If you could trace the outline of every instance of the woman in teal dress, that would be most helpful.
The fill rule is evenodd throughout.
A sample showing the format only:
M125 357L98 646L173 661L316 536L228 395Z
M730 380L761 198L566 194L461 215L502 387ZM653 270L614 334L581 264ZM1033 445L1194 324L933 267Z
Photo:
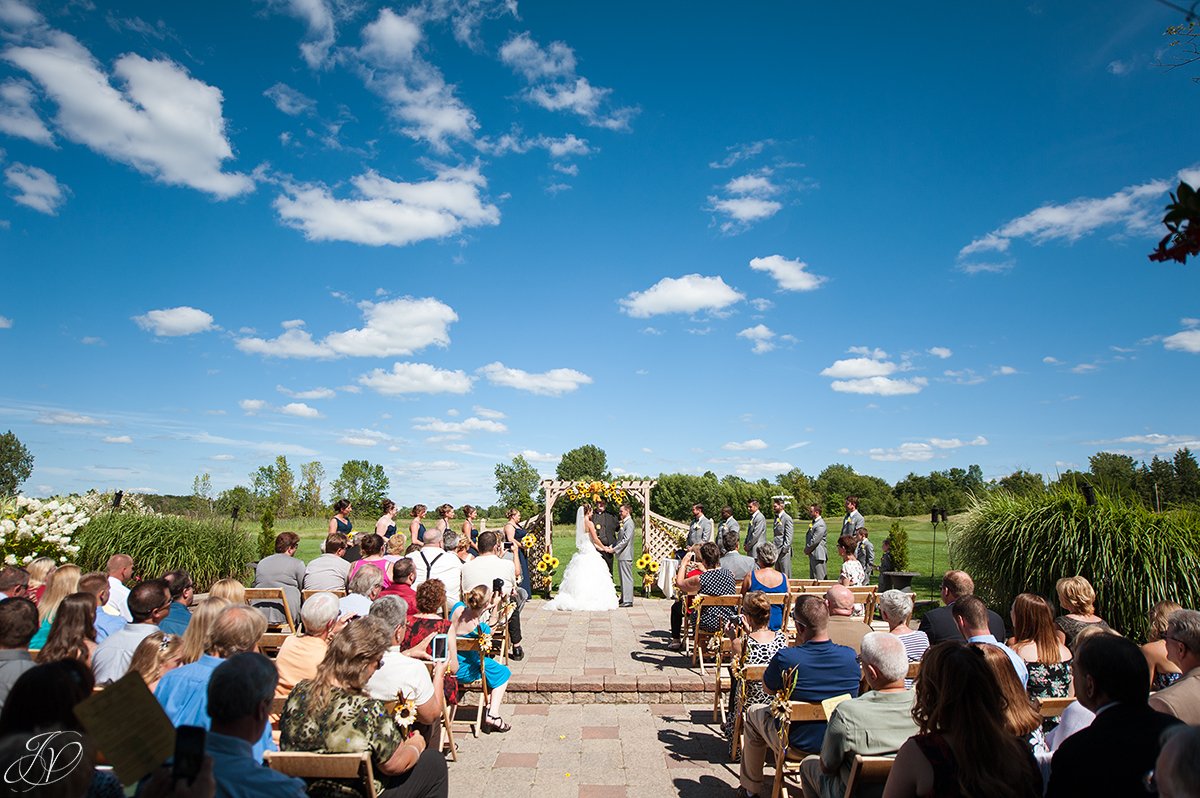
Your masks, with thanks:
M520 525L521 517L520 509L508 509L506 516L508 520L504 528L504 535L507 542L507 547L515 551L515 556L519 558L520 568L520 577L518 586L525 591L527 597L532 596L531 575L525 548L520 543L527 533Z
M478 651L464 651L460 649L458 654L459 664L457 675L460 684L473 682L480 678L481 670L490 692L490 701L481 727L484 732L508 732L512 726L504 721L500 713L506 686L511 676L511 669L486 655L482 660ZM465 593L463 601L458 602L450 609L450 616L455 622L456 633L461 638L478 638L491 635L492 629L483 618L490 606L490 592L486 586L478 586Z

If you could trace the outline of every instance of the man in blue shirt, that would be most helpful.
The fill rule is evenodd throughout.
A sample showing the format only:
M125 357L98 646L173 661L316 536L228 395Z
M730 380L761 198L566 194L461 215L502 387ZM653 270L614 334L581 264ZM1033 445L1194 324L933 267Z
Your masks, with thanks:
M107 574L100 572L84 574L79 583L79 591L91 593L96 596L97 610L94 622L97 643L101 642L113 633L118 631L126 625L125 621L119 614L106 608L110 595L110 588Z
M237 654L222 662L212 673L207 686L207 712L211 719L211 727L206 739L206 751L212 759L217 798L301 798L307 794L304 780L290 777L262 765L261 758L253 755L253 744L260 740L264 729L269 730L268 719L278 675L275 666L263 655L248 652Z
M967 643L983 643L999 647L1009 658L1023 686L1027 686L1028 676L1027 665L1016 652L998 640L989 629L987 606L982 600L972 594L958 598L951 606L953 617Z
M840 695L857 696L861 673L854 650L832 642L828 634L828 608L818 595L800 596L793 612L797 633L796 644L777 653L766 668L762 682L768 690L778 691L795 682L790 696L793 701L818 702ZM739 798L762 795L764 765L768 748L776 753L780 745L779 726L767 704L751 708L747 713L745 724L745 743L741 761ZM816 753L821 750L827 724L824 720L789 724L789 748L806 753Z
M171 603L167 617L159 624L159 628L165 633L175 635L183 635L191 619L191 607L194 597L194 584L187 572L182 570L177 570L165 573L162 579L168 583L171 596Z

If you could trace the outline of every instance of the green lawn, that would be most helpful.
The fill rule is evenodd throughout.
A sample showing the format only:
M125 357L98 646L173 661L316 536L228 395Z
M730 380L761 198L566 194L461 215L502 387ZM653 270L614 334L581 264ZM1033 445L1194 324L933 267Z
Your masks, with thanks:
M934 530L927 517L908 517L899 519L909 535L909 570L924 574L914 580L913 586L920 598L938 598L941 576L950 566L947 527L939 523L936 534L936 565L933 560L934 550ZM327 532L328 519L295 518L278 520L275 526L276 532L293 531L300 535L301 541L297 556L306 562L318 556L321 544ZM568 562L576 550L573 524L563 524L555 528L553 544L555 554L561 561L553 583L557 587ZM797 519L795 545L793 552L793 577L808 577L808 561L802 550L807 520ZM893 518L884 516L868 516L866 520L876 552L877 560L882 554L882 541L887 535ZM835 576L841 565L832 544L828 569L831 577ZM486 529L501 530L504 519L487 519ZM840 518L828 519L831 542ZM406 520L397 517L398 526L406 532ZM355 525L360 529L370 529L370 521ZM739 522L744 533L748 526L748 520ZM641 538L640 524L635 532L638 542ZM640 555L640 545L634 556Z

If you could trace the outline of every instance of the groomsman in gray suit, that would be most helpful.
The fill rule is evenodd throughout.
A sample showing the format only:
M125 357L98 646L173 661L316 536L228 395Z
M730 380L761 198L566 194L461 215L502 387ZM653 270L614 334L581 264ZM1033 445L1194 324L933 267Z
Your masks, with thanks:
M759 500L750 500L747 507L751 514L748 531L744 545L744 552L751 557L755 557L759 546L765 542L766 523L764 514L760 510Z
M821 514L821 509L819 505L811 504L809 510L812 521L806 536L805 554L809 556L810 570L810 578L816 580L826 580L827 568L827 528L826 523Z
M634 523L631 516L631 507L627 504L622 504L619 510L620 520L619 532L615 544L611 547L611 551L615 557L619 572L621 591L621 598L620 607L631 607L633 603L633 593L634 589L633 574Z
M778 553L776 567L786 578L790 578L792 567L793 519L786 513L784 499L776 498L773 503L775 518L773 530L773 541Z
M712 521L704 515L703 506L695 503L692 508L694 520L689 529L686 543L687 549L713 541L713 530Z
M732 507L726 506L721 509L721 521L718 527L717 538L717 542L719 553L723 556L730 551L725 544L726 532L732 531L735 536L740 535L740 526L737 520L733 516Z

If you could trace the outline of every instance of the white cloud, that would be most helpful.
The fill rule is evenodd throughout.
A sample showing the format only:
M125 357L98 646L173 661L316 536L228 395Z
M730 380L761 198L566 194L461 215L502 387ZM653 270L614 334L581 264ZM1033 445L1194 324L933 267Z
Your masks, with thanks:
M735 466L735 471L737 475L747 479L768 478L791 471L794 467L791 463L780 461L767 462L752 460Z
M863 357L837 360L832 365L822 370L821 375L827 377L857 379L888 376L896 371L898 367L892 362Z
M322 417L318 410L302 402L286 403L279 411L282 414L296 417L313 419Z
M1099 365L1092 363L1081 363L1069 369L1071 372L1077 374L1084 374L1093 372L1099 369Z
M491 383L524 391L539 395L558 396L575 391L582 385L591 384L594 380L588 375L571 368L556 368L540 373L532 373L519 369L507 367L501 362L493 362L478 369Z
M13 79L0 84L0 132L13 136L27 139L41 145L53 145L53 137L33 106L35 98L33 85L29 81Z
M784 451L788 451L804 447L810 445L812 441L801 441L789 445L784 448Z
M214 329L213 317L207 312L188 306L180 306L175 308L152 310L143 315L133 317L133 321L142 329L153 332L157 336L172 337L189 335Z
M503 433L507 431L506 425L495 420L470 417L460 421L446 421L434 418L422 417L413 419L416 430L447 434L460 435L473 432Z
M835 380L830 387L835 391L849 393L886 396L915 394L920 392L929 383L925 378L899 379L878 376L863 379Z
M963 441L957 438L944 439L938 438L930 438L929 443L934 447L940 449L954 449L966 446L986 446L990 442L983 436L977 436L969 441Z
M1123 76L1132 71L1133 67L1132 63L1128 61L1117 60L1113 60L1106 66L1106 71L1115 76Z
M235 455L225 454L218 454L210 457L209 459L220 462L232 461L236 459Z
M889 357L888 353L880 348L873 348L865 346L852 346L846 351L851 354L855 354L874 359L886 359Z
M247 415L252 415L269 408L265 400L257 399L244 399L239 401L239 406Z
M527 31L510 38L499 50L500 60L531 82L546 78L558 77L573 74L576 67L576 61L573 50L563 42L553 42L543 49L532 38Z
M589 125L614 130L626 130L637 109L630 107L614 107L610 101L612 89L595 86L585 77L576 75L576 60L573 50L563 42L553 42L546 47L540 46L526 31L510 38L500 49L500 59L531 85L524 94L525 99L549 111L564 111L578 115Z
M37 35L38 41L6 49L2 58L29 73L58 108L54 121L63 136L165 183L188 186L223 199L250 192L255 184L246 174L222 172L222 163L234 157L222 111L222 91L191 77L183 67L169 59L149 60L135 54L123 54L114 62L112 75L121 87L115 89L100 64L80 42L68 34L48 29Z
M9 329L13 327L13 323L12 319L4 316L0 316L0 329Z
M820 287L828 278L807 272L807 264L799 260L789 260L780 255L773 255L768 257L754 258L749 262L751 270L767 272L777 283L781 291L812 291Z
M497 420L505 418L506 416L503 412L476 405L473 409L474 413L481 418Z
M940 347L932 347L927 350L928 354L932 355L941 359L947 359L951 357L953 353L949 348L938 346Z
M133 442L132 438L128 435L122 435L120 436L107 436L103 438L103 442L109 444L132 444Z
M1063 362L1052 356L1047 356L1042 359L1043 364L1054 365L1058 365Z
M1163 343L1164 347L1169 350L1186 352L1195 354L1200 353L1200 329L1186 329L1164 338Z
M447 347L450 341L448 327L459 318L451 307L434 298L404 297L377 303L366 301L357 304L365 319L362 327L328 334L319 342L300 326L304 323L296 320L285 322L285 332L273 339L251 337L236 339L235 346L241 351L270 357L291 358L388 357L410 355L429 346Z
M771 198L781 193L783 189L772 180L773 172L768 167L730 179L722 188L723 193L709 196L707 209L725 219L720 224L721 232L734 233L743 231L755 223L773 216L783 207L781 203ZM816 287L790 288L783 286L784 290L811 290ZM802 269L805 265L793 261Z
M6 183L18 192L13 198L17 203L49 215L56 215L58 210L66 201L67 196L70 192L66 186L59 183L54 176L41 168L15 163L5 170Z
M933 447L925 443L904 443L898 447L889 449L881 448L872 448L867 452L871 460L890 462L895 461L904 461L917 462L928 461L934 457Z
M764 441L760 439L752 439L740 442L727 442L721 448L731 451L749 451L762 450L768 448L768 444Z
M1016 368L1009 365L1002 365L996 369L996 375L1007 376L1017 374L1018 370Z
M42 414L35 419L36 423L48 425L87 426L107 426L109 421L86 415L70 412L49 412Z
M287 115L294 116L311 113L316 108L316 101L297 90L283 83L279 82L268 88L263 94L272 101L278 110Z
M336 198L326 184L282 182L283 193L272 202L284 225L301 230L309 241L344 241L374 246L403 246L424 240L445 238L468 228L499 224L500 214L498 207L483 200L481 193L487 186L477 165L439 168L434 179L422 182L398 182L382 177L372 169L351 179L356 196L346 199Z
M291 398L309 400L334 398L337 394L332 389L321 387L303 391L293 391L282 385L277 385L275 390Z
M327 62L336 37L336 27L332 2L328 0L271 0L271 5L282 10L306 24L307 28L306 38L300 45L301 55L309 66L314 69L322 68Z
M761 154L768 144L773 144L772 140L767 139L753 142L747 144L733 145L726 148L727 156L720 161L709 162L709 167L715 169L722 169L729 168L738 163Z
M412 61L416 53L416 49L423 37L421 26L413 16L400 16L390 9L383 8L376 19L364 27L362 31L363 45L359 52L365 58L375 64L392 66L407 64Z
M635 318L644 318L667 313L695 313L701 311L718 311L744 299L744 295L727 285L720 276L705 277L698 274L691 274L676 278L664 278L643 292L635 291L619 301L623 312Z
M471 390L472 378L461 370L443 370L426 363L404 363L396 362L390 371L377 368L359 378L358 383L380 394L391 396L427 393L431 394L440 393L465 394Z
M750 300L750 303L755 310L761 312L765 312L774 306L774 303L770 300L763 298L757 298Z
M763 324L759 324L742 330L736 335L740 338L744 338L755 342L752 351L756 354L763 354L771 351L776 348L771 339L775 338L775 333Z
M377 440L370 438L350 436L345 436L337 439L338 444L362 447L372 447L378 444Z
M509 452L508 457L513 458L520 454L527 461L531 463L558 463L562 455L550 453L541 453L534 450L526 449L519 452Z

